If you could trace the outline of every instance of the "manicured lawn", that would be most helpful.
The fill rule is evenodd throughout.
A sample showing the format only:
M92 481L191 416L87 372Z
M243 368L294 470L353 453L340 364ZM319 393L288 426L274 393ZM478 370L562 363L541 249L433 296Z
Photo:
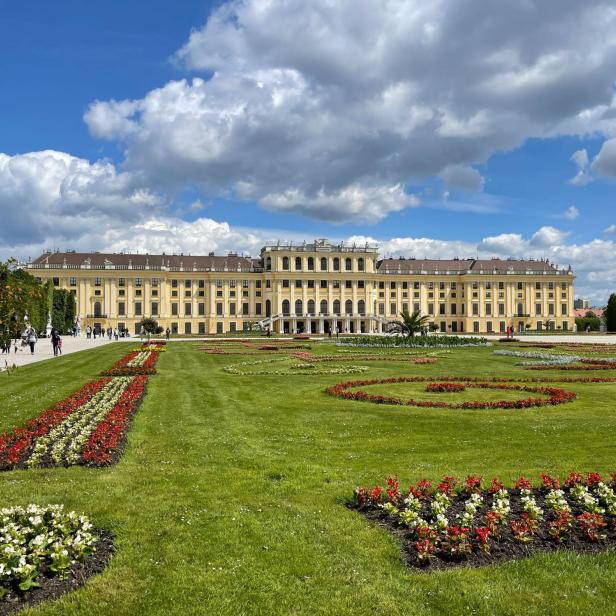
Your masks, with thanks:
M616 384L561 384L579 395L575 401L561 406L518 410L455 410L410 408L342 400L324 394L325 388L340 381L404 375L575 376L574 372L533 372L514 366L516 358L492 356L492 349L454 350L431 365L415 365L407 357L398 362L360 362L371 368L366 374L338 376L235 376L222 371L223 366L253 358L211 355L198 350L202 343L170 343L158 362L158 374L150 378L147 397L134 422L126 451L118 466L100 470L78 467L0 473L0 505L63 503L90 516L95 523L116 533L117 552L109 568L77 591L24 614L359 614L614 614L616 599L616 552L584 557L564 552L478 569L455 569L433 574L411 572L403 566L395 538L343 506L356 485L381 483L387 474L398 474L403 485L425 477L435 480L445 474L499 476L509 485L521 474L537 477L543 471L564 476L570 471L616 471ZM4 429L38 414L111 365L134 345L111 345L21 369L14 376L0 375L0 427ZM372 390L391 395L423 392L425 384L374 386ZM469 389L464 397L494 399L494 393ZM582 372L583 376L608 376L616 371ZM333 345L324 345L312 352L334 354Z

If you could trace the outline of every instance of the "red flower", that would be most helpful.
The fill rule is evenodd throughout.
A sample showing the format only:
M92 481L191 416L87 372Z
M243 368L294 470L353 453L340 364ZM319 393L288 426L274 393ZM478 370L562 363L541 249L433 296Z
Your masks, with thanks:
M494 494L500 490L504 488L504 485L497 477L493 478L490 486L488 489L489 494Z
M522 476L516 481L514 488L521 490L530 490L531 488L531 481Z

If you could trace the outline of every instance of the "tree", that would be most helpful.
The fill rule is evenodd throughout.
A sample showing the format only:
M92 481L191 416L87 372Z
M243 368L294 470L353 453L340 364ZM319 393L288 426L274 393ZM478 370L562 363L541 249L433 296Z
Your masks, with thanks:
M612 332L616 332L616 293L612 293L609 298L606 308L604 312L604 317L606 321L607 331Z
M144 317L140 322L139 332L143 331L145 333L149 335L153 334L158 333L159 327L157 322L155 319Z
M17 269L17 262L12 259L6 262L0 262L0 339L4 345L8 345L10 340L19 337L27 323L39 332L43 330L47 321L47 316L51 306L49 290L52 285L43 285L27 272ZM24 319L28 315L28 320Z
M69 331L74 325L76 310L74 295L70 291L63 289L53 289L52 312L52 326L63 333Z
M402 320L389 322L388 331L392 333L400 333L408 337L412 337L423 328L428 326L429 317L427 315L421 316L420 311L416 311L411 314L407 309L401 313Z

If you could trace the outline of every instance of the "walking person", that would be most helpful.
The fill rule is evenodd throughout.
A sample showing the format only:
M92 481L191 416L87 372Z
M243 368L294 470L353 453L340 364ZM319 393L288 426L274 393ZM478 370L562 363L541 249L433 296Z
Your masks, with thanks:
M170 337L170 332L171 334L169 327L167 327L165 333L166 340L168 341Z
M114 335L115 341L118 341L119 337L119 331L117 327L116 327L114 331Z
M32 356L34 353L35 345L37 341L37 337L35 332L33 328L32 327L29 331L27 338L28 343L30 347L31 352Z
M58 356L58 345L60 340L60 336L58 331L55 327L52 331L51 336L51 341L53 349L53 352L54 356Z
M86 335L87 339L89 339L91 338L92 330L90 326L88 325L86 328Z
M61 355L62 355L62 343L63 345L62 339L63 338L59 337L57 348L58 350L58 354Z

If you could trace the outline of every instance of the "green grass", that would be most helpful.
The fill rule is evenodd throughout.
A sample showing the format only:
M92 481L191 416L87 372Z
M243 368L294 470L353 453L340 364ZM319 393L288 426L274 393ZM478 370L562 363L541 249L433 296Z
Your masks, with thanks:
M516 358L494 357L490 349L458 349L429 365L416 365L402 357L400 362L366 362L371 371L359 376L233 376L222 371L224 365L251 358L210 355L197 350L201 343L171 343L158 362L158 374L150 379L147 397L135 420L125 455L117 466L100 470L80 468L15 471L0 474L0 505L61 503L90 515L96 525L108 527L116 534L117 553L107 571L91 579L84 588L23 613L68 615L179 614L419 614L613 614L616 601L616 552L581 556L562 552L480 569L457 569L428 575L405 569L395 538L343 506L356 485L380 483L390 473L399 475L403 484L425 478L477 473L511 482L521 474L536 476L543 471L564 475L571 470L608 472L616 469L616 384L563 384L578 393L577 401L562 406L521 410L453 410L406 408L340 400L324 394L325 387L339 381L407 374L537 376L514 365ZM133 345L111 345L21 369L13 376L0 375L0 423L5 428L36 415L111 364ZM335 353L334 346L324 345L314 352ZM564 374L546 370L540 376Z

